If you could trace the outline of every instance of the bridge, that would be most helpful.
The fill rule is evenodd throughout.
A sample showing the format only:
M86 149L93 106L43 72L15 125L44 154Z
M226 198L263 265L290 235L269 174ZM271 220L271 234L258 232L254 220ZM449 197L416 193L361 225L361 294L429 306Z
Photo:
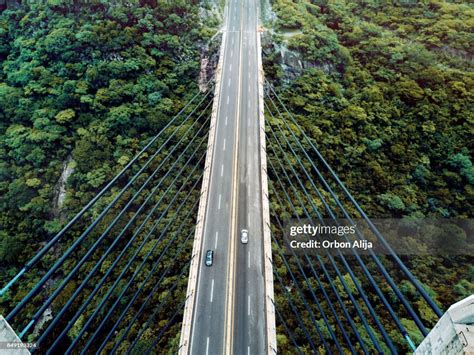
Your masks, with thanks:
M39 248L33 258L1 288L4 339L35 343L30 352L49 353L147 353L177 352L184 354L273 354L278 352L277 335L281 345L295 353L402 353L415 350L429 330L443 313L370 219L333 169L324 158L297 118L285 105L284 94L264 79L260 46L259 19L259 0L229 0L226 5L226 18L216 78L206 84L206 90L195 94L174 118L168 122L60 231ZM370 250L363 254L352 248L349 253L323 251L317 254L286 248L285 229L289 223L302 223L308 220L339 226L345 221L364 221L367 229L356 228L355 239L363 241L371 237L383 247L386 255L383 259ZM204 265L206 250L214 251L213 266ZM241 229L249 230L248 244L240 243ZM410 287L410 297L402 288Z
M214 115L211 121L211 135L207 154L209 163L206 167L201 200L202 211L199 215L196 239L201 242L196 244L192 255L199 256L192 261L188 299L182 330L180 353L207 354L221 353L252 354L264 354L271 348L276 349L276 342L273 306L270 301L273 292L271 271L265 274L265 266L268 262L264 255L264 243L270 249L270 238L263 238L264 218L268 221L269 215L263 216L263 203L268 205L267 196L262 194L262 178L265 173L261 168L262 121L259 114L263 109L262 97L259 100L259 90L262 86L260 52L258 48L258 0L235 1L230 0L226 8L227 15L223 36L214 105ZM201 261L206 250L214 251L214 267L208 267ZM240 230L249 230L249 240L247 244L240 243ZM268 335L264 329L271 329Z

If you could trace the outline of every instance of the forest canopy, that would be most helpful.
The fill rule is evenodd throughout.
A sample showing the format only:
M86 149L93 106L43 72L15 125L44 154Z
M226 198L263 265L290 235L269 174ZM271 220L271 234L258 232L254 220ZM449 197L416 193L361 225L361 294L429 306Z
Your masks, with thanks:
M92 198L93 193L125 165L148 138L157 133L197 90L200 66L200 50L213 32L200 20L198 1L164 1L156 0L114 1L63 1L50 0L29 2L6 9L0 16L0 177L0 211L2 227L0 231L0 265L20 265L26 262L30 245L47 239L57 231L70 211L76 211ZM59 179L66 166L73 174L67 182L66 196L58 201Z
M429 0L424 1L272 0L273 16L268 14L264 39L264 68L267 78L276 89L288 109L370 218L400 218L408 221L423 218L456 218L472 220L474 208L473 134L474 130L474 55L472 51L474 16L474 6L466 2ZM447 256L436 253L424 256L400 255L402 260L441 309L445 310L455 302L474 293L473 247L457 251L457 256ZM391 258L380 257L420 316L432 328L438 319L402 275ZM284 294L287 289L293 298L299 297L282 261L275 252L274 264L284 280L284 285L275 284L276 306L292 330L296 323ZM270 178L270 204L274 212L272 224L275 233L281 233L275 223L279 219L305 217L294 191L288 190L297 207L294 211L277 197L284 188ZM446 231L434 237L439 238L446 252L457 239L473 244L472 235L446 227ZM410 351L388 318L382 321L400 352ZM291 342L280 322L278 343L279 351L295 352ZM402 317L402 323L416 344L424 339L411 319ZM293 124L288 127L267 111L266 121L276 127L280 125L288 136L291 129L300 138L298 130ZM368 296L376 305L376 311L383 315L386 310L371 288ZM267 153L279 146L270 138ZM365 287L371 287L361 276L360 281ZM383 278L378 275L374 279L383 284ZM375 266L373 261L368 261L368 268ZM307 345L301 333L300 343ZM390 289L382 287L384 292L390 293ZM311 277L310 282L316 284L315 278ZM354 274L358 267L354 261Z
M275 0L272 7L278 16L274 24L275 32L267 53L265 70L268 76L286 85L287 102L319 144L325 156L338 171L346 183L372 215L400 216L415 213L448 217L472 217L474 190L474 169L472 163L473 105L474 79L473 64L474 56L469 45L474 39L471 31L474 19L474 10L471 5L438 1L411 2L345 1L303 1ZM286 59L294 55L302 61L302 67ZM288 72L298 73L290 79ZM291 70L282 70L282 63Z
M117 343L118 353L136 347L140 353L152 345L171 351L178 348L181 318L176 316L176 305L186 299L187 275L192 246L206 146L213 85L206 83L212 76L216 54L215 28L219 11L202 11L200 1L134 0L107 1L103 0L66 1L47 0L39 1L8 2L7 8L0 8L0 227L0 283L5 286L33 256L38 256L26 273L3 294L0 300L1 314L11 316L9 323L17 332L23 332L22 340L39 342L42 348L54 347L53 352L62 353L77 343L86 347L87 340L80 337L94 330L101 339L94 342L95 349L103 339L106 353ZM110 343L106 333L115 334L112 325L123 320L127 312L138 319ZM57 234L75 214L87 205L87 209L61 233ZM28 298L20 312L13 315L12 309ZM101 309L107 309L108 315L97 316ZM162 328L168 329L162 338Z

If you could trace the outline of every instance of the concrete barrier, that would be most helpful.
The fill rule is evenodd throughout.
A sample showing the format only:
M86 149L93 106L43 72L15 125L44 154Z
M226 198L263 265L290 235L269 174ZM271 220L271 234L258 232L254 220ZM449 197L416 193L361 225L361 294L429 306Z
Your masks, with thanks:
M474 295L472 295L452 305L440 319L427 336L414 352L414 355L443 354L474 354Z
M5 355L27 355L31 354L29 350L24 347L25 346L8 323L4 318L4 317L0 315L0 354Z
M263 220L264 254L264 268L265 290L266 332L267 354L277 354L275 312L273 300L274 296L272 260L269 204L268 193L267 161L266 156L265 126L264 107L264 92L263 88L264 82L264 74L262 60L261 35L258 31L257 36L258 70L258 84L259 120L260 150L261 168L260 172L261 176Z

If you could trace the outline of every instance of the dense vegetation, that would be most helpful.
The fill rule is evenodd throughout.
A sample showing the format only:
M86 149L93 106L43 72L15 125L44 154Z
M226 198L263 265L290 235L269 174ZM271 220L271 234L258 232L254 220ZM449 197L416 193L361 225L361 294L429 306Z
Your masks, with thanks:
M68 184L65 210L75 210L86 203L97 189L113 176L134 154L143 143L160 129L196 91L199 68L198 43L209 35L206 29L198 26L197 7L188 1L136 1L127 6L119 4L110 7L103 1L72 2L47 1L33 3L15 10L6 10L0 18L0 125L2 165L1 169L2 221L0 262L21 265L29 258L32 239L37 242L58 230L58 220L53 218L54 190L64 163L70 155L75 172Z
M128 1L67 1L45 0L24 3L7 9L0 14L0 194L0 261L2 286L85 204L197 93L202 51L215 31L204 24L199 16L199 1L134 0ZM204 126L200 136L191 146L199 150L193 158L188 150L181 159L177 158L191 138L184 135L191 122L185 123L152 164L98 226L91 238L82 243L55 277L43 288L46 292L29 305L20 321L12 322L19 331L39 305L84 254L121 208L159 163L173 154L110 234L48 310L54 316L126 222L135 213L158 179L170 169L177 173L189 157L192 166L202 164L200 158L205 150L207 110L201 120L191 133ZM172 265L159 291L148 306L153 307L163 300L174 281L179 284L171 298L173 307L164 306L164 313L152 322L138 346L147 348L157 333L155 325L164 326L175 310L177 301L184 299L187 273L181 274L190 258L192 237L184 246L181 256L174 247L161 261L159 272ZM171 187L163 202L163 210L176 193L173 207L157 227L160 232L171 219L177 218L184 224L186 212L191 218L180 232L181 243L191 231L196 213L195 201L199 196L201 165L187 182L188 168L179 176L170 175L163 183ZM91 221L119 191L117 186L105 196L38 266L19 282L2 300L2 315L9 312L44 274L79 235L85 224ZM132 233L129 229L79 298L82 302L117 256ZM179 321L170 328L157 346L167 349L175 347L179 338ZM68 335L71 340L79 331L93 308L89 307ZM128 279L151 246L149 241L125 275ZM36 340L42 325L30 330L25 339ZM171 133L176 126L171 126L164 136L152 148L152 153ZM145 320L140 320L130 333L135 336ZM142 294L131 311L136 311L147 294ZM165 245L160 246L151 257L155 261ZM180 213L174 210L180 202L187 203ZM177 224L168 231L170 238L181 224ZM118 265L115 277L126 262L125 258ZM201 112L211 98L211 94L197 112ZM134 228L145 219L143 214L134 224ZM121 305L130 300L130 294L126 294ZM104 285L104 291L113 282L112 278ZM136 245L145 239L142 234L136 241ZM136 280L142 282L145 276L141 273ZM163 189L151 201L156 203ZM147 307L145 315L150 315L153 309ZM121 179L118 186L123 186L127 179ZM137 282L132 285L131 292L139 286ZM145 230L150 230L152 224L146 223ZM152 282L147 284L148 290L155 286ZM146 264L145 271L149 271L152 264ZM48 323L47 316L39 323ZM184 197L191 192L189 201ZM173 187L169 184L176 177ZM66 338L62 346L69 344Z
M473 116L472 111L474 76L472 69L472 54L468 48L473 39L469 30L474 20L474 9L467 5L432 1L414 6L378 5L372 2L304 1L275 1L274 10L281 15L276 25L280 30L297 29L302 32L288 39L288 47L300 53L308 66L301 77L291 83L289 103L324 151L324 156L331 161L352 191L358 195L373 215L401 215L415 212L432 213L443 216L472 216L473 203L474 168L471 161ZM283 75L280 69L269 64L265 70L278 78ZM362 179L368 183L359 184Z
M281 92L285 103L317 145L325 158L338 174L371 218L395 217L473 218L474 170L472 157L474 72L472 51L474 10L471 4L441 1L402 1L398 2L315 0L311 1L273 0L272 5L277 20L266 24L274 29L271 39L267 37L264 61L266 75ZM404 261L427 288L435 300L445 309L454 302L474 293L474 273L472 256L444 257L434 255L429 257L404 257ZM464 234L462 244L470 243L471 247L462 250L472 254L472 240ZM415 304L419 300L405 287L404 291ZM428 324L433 324L432 315L425 314ZM280 298L282 306L288 310L287 301ZM272 204L279 209L278 201L273 197ZM448 243L452 234L443 236Z
M63 226L66 220L88 202L198 90L200 49L214 32L200 23L197 0L182 0L76 1L43 0L10 7L0 15L0 241L0 285L4 285L33 254ZM275 0L271 2L276 15L275 34L266 49L265 66L266 75L281 90L284 101L360 203L371 217L423 216L473 218L474 170L472 163L473 104L472 35L474 12L472 5L444 1L401 2L308 0ZM471 257L446 258L435 256L403 259L442 308L474 292L474 271ZM81 232L80 226L1 301L2 313L11 310ZM160 304L173 282L179 284L170 299L183 300L187 279L179 276L189 259L191 245L188 241L181 256L173 249L162 261L161 271L173 265L162 287L149 304ZM145 330L137 352L144 351L173 315L174 307L168 307L153 323L159 327L140 329L146 318L141 318L131 330L132 337ZM430 327L437 320L408 283L402 283L400 287ZM276 303L299 337L303 337L284 296L285 289L276 284ZM158 345L160 349L176 349L180 324L173 324ZM129 231L90 282L94 286L114 260L130 235ZM49 308L54 316L80 283L73 281ZM78 260L112 219L113 214L100 224L96 233L73 254ZM27 308L23 320L13 324L20 330L45 297L40 295ZM110 235L115 235L152 189L148 187ZM74 265L71 260L44 289L49 294ZM61 346L66 347L83 327L87 315L78 319ZM422 339L413 322L407 316L401 320L416 343ZM193 230L194 206L190 200L184 207L193 216L181 232L182 239ZM392 324L386 325L399 349L409 349ZM280 352L292 352L291 343L279 326ZM107 247L100 247L79 273L82 278ZM280 57L281 48L302 60L302 68ZM279 256L274 256L277 270L295 293ZM85 217L91 219L110 201L116 189ZM272 180L272 207L281 213L283 206L274 200L275 190L284 191ZM161 230L169 220L186 217L171 211L156 229ZM125 276L129 278L150 247L149 243ZM339 280L337 286L346 305L352 303ZM180 137L176 137L156 160L161 162ZM144 299L142 295L126 317L128 321ZM372 293L377 313L384 314L383 306ZM361 300L353 282L344 274L351 291ZM26 339L35 340L42 326L27 334ZM173 196L186 176L178 179L169 196ZM91 285L76 302L78 306L92 290ZM199 183L199 174L194 174L187 188ZM356 326L369 343L368 336L356 318ZM128 192L118 206L123 207L132 194ZM329 338L328 331L318 318L325 337ZM123 297L123 305L131 299L129 294ZM180 192L178 201L184 200L186 193ZM307 312L302 314L306 323L310 322ZM63 182L65 170L72 175ZM391 294L387 284L382 292ZM169 161L162 170L172 167ZM98 305L96 299L89 311ZM199 197L196 189L191 197ZM324 289L330 284L323 280Z

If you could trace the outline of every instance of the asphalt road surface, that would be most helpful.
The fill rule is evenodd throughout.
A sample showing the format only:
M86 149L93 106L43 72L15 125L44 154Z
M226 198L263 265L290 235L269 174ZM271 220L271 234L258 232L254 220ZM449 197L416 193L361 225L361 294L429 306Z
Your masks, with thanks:
M227 4L226 24L224 35L226 39L220 88L220 100L218 109L216 133L211 170L210 186L205 218L202 248L203 259L199 264L197 293L193 313L190 354L266 354L263 261L263 237L261 195L258 105L258 76L257 53L258 0L230 0ZM207 250L214 250L214 264L210 267L205 266L204 259ZM240 241L240 233L242 229L249 229L249 243L244 245Z

